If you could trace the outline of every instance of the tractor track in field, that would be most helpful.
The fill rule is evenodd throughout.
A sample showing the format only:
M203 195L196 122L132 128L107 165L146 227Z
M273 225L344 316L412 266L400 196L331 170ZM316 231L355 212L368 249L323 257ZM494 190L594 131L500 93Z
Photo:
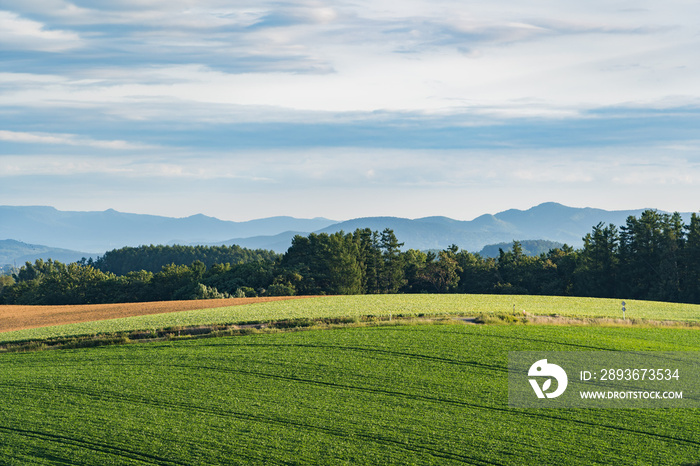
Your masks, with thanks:
M445 451L424 445L412 445L379 435L372 435L364 432L350 431L307 423L292 419L242 412L204 407L187 403L167 401L113 392L96 392L75 388L61 387L62 391L92 398L120 402L129 402L152 406L178 409L184 412L198 412L205 414L281 425L321 432L343 438L354 436L374 442L396 446L413 451L427 453L434 456L459 461L465 464L488 464L497 465L502 464L484 459ZM512 416L520 416L547 420L551 422L571 423L587 427L607 429L614 432L620 432L653 438L667 442L690 445L700 447L700 441L624 427L559 416L467 402L459 400L415 394L383 389L357 386L262 372L196 365L174 364L168 366L192 369L237 373L257 377L287 381L388 396L432 403L445 404L467 408L499 412ZM0 385L29 390L56 392L56 386L43 386L35 384L6 383Z
M204 407L186 403L167 401L112 392L95 392L74 388L68 389L64 387L62 391L99 400L108 400L116 402L127 402L149 406L162 407L181 410L186 413L198 412L203 414L224 417L228 417L255 422L276 424L285 427L291 427L320 432L339 438L359 437L369 441L420 453L428 454L435 457L457 461L464 464L473 465L493 465L502 466L503 463L495 462L485 459L439 449L426 445L409 444L386 436L369 434L362 431L352 431L308 423L293 419L280 417ZM82 441L69 437L0 426L0 431L5 429L44 439L58 441L65 440L74 442L79 446L86 444L88 448L96 445L104 449L92 448L98 451L111 453L111 450L130 452L121 448L92 442ZM0 386L11 386L28 390L55 392L57 387L12 383L0 383ZM155 464L186 464L180 462L153 457L152 458L163 462ZM149 455L133 454L139 456L149 457Z
M523 411L514 411L510 409L473 403L445 398L413 394L376 388L358 386L292 376L255 371L203 365L199 364L169 364L167 367L203 370L242 374L257 377L267 378L323 386L345 390L351 390L399 397L435 403L442 403L478 409L492 410L534 418L545 419L561 422L568 422L586 426L603 428L628 433L648 436L664 440L682 443L696 446L700 446L700 441L693 440L618 426L593 422L547 414ZM258 343L245 346L295 347L303 347L325 349L335 348L400 356L421 360L434 361L467 366L507 373L507 368L498 366L469 362L405 352L351 346L298 344L293 345L265 344ZM144 366L148 368L148 364L134 364L126 363L125 365ZM28 389L39 388L28 385L21 385ZM98 397L102 395L85 392L85 394ZM0 386L11 384L0 382ZM542 339L531 339L537 341Z
M309 348L346 350L359 352L380 354L384 355L406 357L404 358L444 363L461 366L466 366L490 370L507 373L508 369L498 365L486 364L473 361L466 361L421 354L366 347L334 345L306 344L278 344L254 343L252 344L240 344L237 346L266 347L272 347L289 348L294 347Z
M83 448L98 452L139 461L146 463L160 465L177 465L188 466L188 463L162 458L157 456L125 449L120 447L97 442L89 441L67 436L33 430L16 428L7 426L0 426L0 432L13 433L23 436L58 443L71 445L73 447Z
M593 422L547 414L524 411L515 411L509 408L485 405L447 398L422 395L369 387L364 387L278 374L272 374L264 372L202 365L176 364L171 364L167 367L215 371L230 373L235 373L257 377L288 381L347 390L384 395L441 404L447 404L475 409L497 411L509 414L567 423L573 423L590 427L604 428L609 430L647 436L663 440L687 444L696 446L700 446L700 441L688 439L612 425ZM101 394L91 394L91 396L101 397ZM198 408L190 405L190 409ZM25 388L32 388L28 384ZM52 390L48 386L45 390ZM0 386L6 384L0 382Z
M540 338L533 338L514 336L505 336L489 334L478 332L469 333L471 336L488 338L503 339L531 342L544 343L548 343L561 346L586 349L598 351L624 351L626 350L613 349L606 347L595 346L561 341L551 340ZM452 333L459 334L456 332L451 332L447 329L445 333Z
M505 413L550 420L574 423L590 427L598 427L623 432L648 436L668 441L672 441L691 445L700 446L700 441L693 440L618 426L592 422L582 420L526 411L515 411L509 408L504 408L496 406L491 406L440 397L434 397L376 388L354 386L323 381L261 372L203 366L195 366L199 369L204 369L247 374L254 376L285 380L323 386L327 386L340 389L351 390L380 394L435 403L441 403L471 408L498 411Z

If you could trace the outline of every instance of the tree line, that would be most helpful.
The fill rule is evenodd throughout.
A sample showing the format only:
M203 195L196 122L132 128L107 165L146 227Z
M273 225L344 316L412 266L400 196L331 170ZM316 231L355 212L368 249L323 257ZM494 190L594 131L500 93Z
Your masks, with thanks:
M578 250L566 245L535 256L525 255L517 240L509 251L500 250L497 258L487 258L452 246L440 251L401 250L403 245L389 228L381 232L363 229L348 233L297 235L285 254L233 247L144 246L111 251L95 261L89 260L66 264L51 260L28 263L10 277L0 278L0 302L7 304L74 304L253 296L401 293L482 293L587 296L700 303L700 217L694 213L686 226L679 213L669 214L647 209L639 218L630 215L623 226L599 223L583 239L583 247Z
M206 267L211 267L216 264L223 264L228 263L235 264L253 262L274 262L280 254L266 250L251 250L237 245L225 246L215 246L151 245L136 247L126 247L109 251L95 261L91 259L81 261L82 265L89 264L104 272L109 272L119 275L125 275L130 272L143 270L155 273L160 271L163 267L171 264L188 265L200 260Z

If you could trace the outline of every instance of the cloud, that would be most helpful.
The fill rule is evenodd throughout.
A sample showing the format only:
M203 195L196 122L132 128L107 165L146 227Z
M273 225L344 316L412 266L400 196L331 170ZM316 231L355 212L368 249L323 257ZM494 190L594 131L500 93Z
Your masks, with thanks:
M698 186L697 128L700 122L700 67L696 58L699 5L673 0L641 10L626 10L602 0L579 3L453 0L391 2L384 0L325 1L321 0L237 2L221 0L0 0L0 39L4 66L0 76L0 171L4 196L14 186L67 186L76 181L104 188L118 199L127 185L134 189L134 204L148 192L177 209L195 189L202 192L192 198L201 205L220 197L223 210L231 198L255 211L280 203L280 214L303 206L313 215L326 214L336 206L358 213L357 201L392 215L392 208L420 208L425 215L455 213L431 211L448 199L455 210L469 201L480 206L476 214L491 208L481 204L502 198L503 207L527 207L539 201L582 199L628 202L647 196L669 197L659 186ZM669 155L659 167L650 163L661 154Z
M617 149L533 150L398 150L346 148L305 150L244 150L225 152L198 151L180 155L79 157L75 156L0 156L0 193L6 203L38 202L51 196L51 203L64 208L115 208L126 211L178 215L201 212L227 218L240 219L292 213L297 216L321 215L337 218L348 218L372 215L394 215L410 217L442 215L465 219L509 208L527 208L540 202L555 200L569 205L620 208L656 207L668 210L695 211L694 197L677 199L677 189L694 190L700 181L700 163L688 159L659 160L657 152L650 148L636 147L623 157ZM71 199L76 184L91 192L90 199Z
M122 140L97 140L89 138L80 137L72 134L51 134L20 132L0 130L0 141L29 144L79 146L93 148L113 150L136 150L153 149L154 146L130 143Z
M521 8L508 2L492 8L438 1L434 8L423 2L411 2L399 8L389 3L307 2L286 3L270 1L243 4L218 1L82 2L78 5L60 0L51 0L52 9L41 12L39 1L29 1L13 8L44 21L54 30L79 29L84 47L52 59L41 54L10 56L13 71L26 74L51 71L77 80L98 79L99 83L80 82L69 88L53 88L57 95L43 101L68 102L88 94L91 101L163 97L199 102L220 100L225 104L269 106L304 111L444 110L466 105L483 109L509 106L511 111L560 113L581 107L577 97L593 106L635 100L637 86L627 86L628 81L649 82L659 65L655 57L638 55L625 61L621 54L631 55L666 43L657 40L667 28L665 18L642 24L609 12L577 15L562 8ZM587 94L570 92L569 86L586 85L585 75L610 84L594 83ZM540 98L539 110L516 104L517 98ZM172 79L190 79L189 84L167 87ZM695 85L689 79L676 88L687 92ZM664 82L683 73L677 70L664 73ZM687 52L675 51L672 56L687 57ZM611 81L605 74L620 78Z
M271 28L285 27L301 25L328 24L339 18L339 14L334 8L318 6L302 5L303 6L285 7L268 12L262 16L253 24L249 27L250 29Z
M412 112L341 112L303 111L262 106L245 106L207 102L199 103L168 98L124 99L112 95L110 101L97 102L92 93L86 92L79 103L75 98L71 104L29 107L0 107L0 139L6 141L4 152L33 152L32 144L77 149L87 152L92 149L165 152L198 151L222 153L241 150L302 150L318 148L357 148L362 150L375 148L405 150L503 149L596 148L649 146L663 152L670 147L684 147L686 152L692 152L697 140L697 128L700 123L700 106L670 107L671 102L659 102L657 107L622 106L582 111L572 114L542 114L539 110L528 116L505 116L505 109L467 108L448 113ZM31 99L32 89L18 95L18 101ZM43 128L45 131L27 131L24 127Z
M83 46L82 38L75 32L53 29L48 29L45 24L35 21L23 18L15 13L8 11L0 11L0 47L6 50L11 49L35 50L45 52L63 52Z
M278 10L264 7L232 5L226 2L205 2L195 5L190 2L116 2L102 5L98 2L86 3L87 8L58 0L51 0L52 9L41 7L40 2L30 1L26 4L10 6L8 2L0 0L0 7L6 5L9 9L20 11L54 26L55 30L48 30L39 21L21 19L18 12L6 12L15 23L19 21L34 25L35 35L40 31L57 41L42 47L14 46L25 43L19 39L10 42L11 49L52 50L63 50L76 44L66 42L68 38L78 39L77 33L65 33L60 29L71 28L81 31L80 44L83 49L52 62L41 56L26 56L16 62L24 72L44 70L49 66L55 70L84 74L93 68L125 68L151 66L201 65L234 73L263 72L324 73L333 69L327 61L311 53L309 43L304 38L314 34L303 29L314 24L321 25L332 19L333 13L330 8L297 6ZM300 27L296 30L282 33L275 27L252 27L271 15L285 16ZM22 29L19 25L12 30Z

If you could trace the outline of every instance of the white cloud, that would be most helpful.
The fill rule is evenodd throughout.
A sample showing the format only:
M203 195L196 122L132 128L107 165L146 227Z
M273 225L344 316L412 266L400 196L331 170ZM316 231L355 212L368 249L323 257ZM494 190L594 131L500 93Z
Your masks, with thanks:
M653 207L668 210L694 211L700 182L700 166L683 150L661 159L653 148L635 147L622 157L616 149L463 151L347 149L280 150L181 153L175 156L165 152L149 156L116 154L97 157L66 155L32 155L0 156L3 197L7 203L21 203L22 192L13 190L13 186L24 185L28 197L44 190L53 192L52 203L64 205L69 194L49 187L78 183L95 187L91 208L115 207L125 211L178 214L202 212L236 220L282 214L347 218L373 215L394 215L410 217L445 215L460 219L469 219L487 212L493 213L509 208L527 208L539 203L552 200L570 205L610 208L632 208ZM678 189L683 189L684 196L678 196Z
M43 23L23 18L15 13L8 11L0 11L0 41L1 47L6 48L28 50L35 50L47 52L64 52L84 45L78 33L63 30L49 29Z
M142 150L155 148L155 146L140 144L136 144L121 140L98 140L86 138L71 134L56 134L38 133L20 132L0 130L0 141L4 141L18 143L56 145L62 145L77 146L113 150Z
M665 199L673 203L670 187L683 187L689 200L699 195L700 175L696 137L679 116L651 111L697 106L700 99L697 22L700 4L683 0L562 2L554 0L515 1L437 0L270 1L182 0L0 0L0 47L9 52L0 77L0 143L30 155L0 155L0 174L6 182L15 175L37 188L31 177L41 175L42 181L99 174L114 194L125 180L145 191L150 180L161 180L163 203L182 204L188 195L202 205L212 198L248 200L251 216L282 213L335 216L333 208L344 208L344 217L360 214L411 215L398 210L415 206L419 213L469 217L465 203L472 202L474 215L503 208L526 207L549 199L576 205L586 199L603 207ZM440 145L444 134L447 147L511 147L519 150L388 150L381 147L404 147ZM567 153L520 148L566 146ZM168 149L138 141L168 141ZM277 212L263 212L260 206L279 205ZM179 187L191 182L201 193ZM134 206L145 196L134 190ZM633 140L637 135L649 146L643 148ZM361 148L325 149L343 144ZM697 115L689 110L689 127Z
M53 29L6 11L15 32L22 29L16 23L29 24L26 34L74 34L61 31L61 26L81 19L92 55L100 55L103 50L117 55L71 68L62 86L37 86L23 93L4 94L0 102L16 105L82 105L172 99L181 105L204 103L280 108L295 111L356 112L392 111L453 112L459 109L492 114L562 116L578 114L581 109L664 99L672 88L675 94L700 97L700 68L694 59L693 26L688 19L695 8L678 15L682 7L671 2L667 8L655 7L652 12L621 13L619 5L571 6L543 0L525 6L509 1L493 5L473 2L392 2L326 3L320 2L233 4L221 1L92 2L90 11L60 0L51 0L59 13L44 13L56 21ZM72 42L58 39L45 46L61 49ZM32 1L27 8L37 14L39 2Z
M110 158L97 158L91 159L86 157L74 156L38 155L1 155L0 160L0 172L5 179L20 177L51 177L55 179L50 184L56 183L56 177L91 175L95 174L124 176L129 174L131 170L118 161Z

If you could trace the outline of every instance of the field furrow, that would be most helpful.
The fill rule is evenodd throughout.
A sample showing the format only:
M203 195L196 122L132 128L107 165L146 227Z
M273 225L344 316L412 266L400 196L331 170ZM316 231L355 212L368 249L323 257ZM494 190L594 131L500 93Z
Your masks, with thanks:
M146 464L167 465L178 465L187 466L187 463L169 460L152 455L133 451L121 448L105 443L91 442L83 439L50 433L17 428L5 426L0 426L0 432L11 433L17 434L21 436L59 444L63 446L68 446L72 449L74 448L85 449L97 452L104 453L117 457L121 462L125 459L136 460Z

